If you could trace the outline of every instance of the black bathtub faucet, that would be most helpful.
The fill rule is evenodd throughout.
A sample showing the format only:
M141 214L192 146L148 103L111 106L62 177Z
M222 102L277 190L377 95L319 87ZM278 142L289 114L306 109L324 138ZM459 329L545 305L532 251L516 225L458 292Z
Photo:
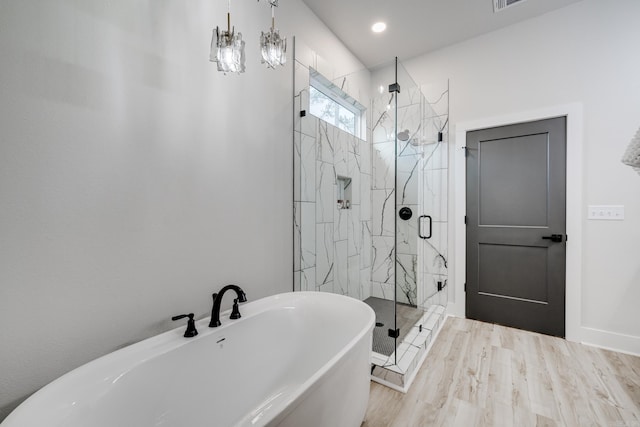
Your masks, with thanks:
M234 301L232 312L229 319L237 319L241 317L238 306L238 302L242 303L247 301L245 292L237 285L228 285L224 287L217 293L212 294L213 304L212 312L209 327L216 327L221 326L220 317L220 309L223 297L226 291L231 290L236 291L237 297Z

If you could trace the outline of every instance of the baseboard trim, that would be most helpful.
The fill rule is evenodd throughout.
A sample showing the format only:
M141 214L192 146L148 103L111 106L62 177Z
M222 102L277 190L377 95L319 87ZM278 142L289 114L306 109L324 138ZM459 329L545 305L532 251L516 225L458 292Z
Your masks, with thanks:
M588 327L580 326L578 334L566 337L567 341L576 342L595 347L626 354L640 357L640 337L612 332ZM462 304L448 303L446 313L446 317L455 317L466 318Z
M601 330L600 329L585 327L581 327L581 333L580 342L587 345L604 349L636 356L640 356L640 337Z

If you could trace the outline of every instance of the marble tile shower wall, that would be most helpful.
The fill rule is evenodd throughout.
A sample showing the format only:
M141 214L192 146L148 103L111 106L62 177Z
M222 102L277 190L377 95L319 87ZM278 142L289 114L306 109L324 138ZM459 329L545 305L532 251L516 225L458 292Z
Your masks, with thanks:
M316 67L317 56L308 51L295 61L294 94L295 113L294 134L294 289L339 293L363 300L371 295L371 148L369 143L337 128L309 114L299 115L300 111L308 111L309 99L309 66ZM342 209L337 205L338 176L349 178L351 197L349 209ZM296 53L300 52L300 44L296 40ZM359 82L350 82L357 87Z
M301 131L295 134L296 155L300 158L300 182L299 195L295 201L295 214L296 236L299 241L296 270L296 289L324 291L348 295L362 300L370 296L371 256L371 234L370 165L370 148L366 141L361 140L313 116L307 116L301 119ZM339 208L337 202L337 176L350 178L351 194L350 209Z

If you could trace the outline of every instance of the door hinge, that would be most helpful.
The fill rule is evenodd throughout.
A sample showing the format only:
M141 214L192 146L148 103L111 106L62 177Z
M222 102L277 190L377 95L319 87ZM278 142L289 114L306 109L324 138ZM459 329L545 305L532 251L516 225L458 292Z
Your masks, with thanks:
M467 217L465 214L464 219L464 223L466 226L467 222Z
M465 281L464 286L464 292L468 291L467 290L467 285Z

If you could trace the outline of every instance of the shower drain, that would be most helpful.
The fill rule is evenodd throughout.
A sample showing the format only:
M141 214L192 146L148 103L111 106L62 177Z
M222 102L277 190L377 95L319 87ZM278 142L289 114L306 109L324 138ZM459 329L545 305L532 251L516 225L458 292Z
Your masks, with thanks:
M381 322L376 322L375 326L378 327L382 327L385 325Z

